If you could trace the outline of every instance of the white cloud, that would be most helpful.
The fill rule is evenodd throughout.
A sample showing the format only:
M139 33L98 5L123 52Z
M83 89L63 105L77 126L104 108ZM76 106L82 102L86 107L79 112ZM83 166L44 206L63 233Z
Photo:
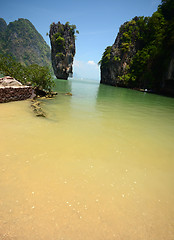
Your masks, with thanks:
M75 59L74 62L73 67L74 77L86 78L91 79L99 79L100 73L98 64L96 63L92 60L90 60L86 62L78 60Z
M91 65L96 65L96 64L93 60L89 60L87 63Z

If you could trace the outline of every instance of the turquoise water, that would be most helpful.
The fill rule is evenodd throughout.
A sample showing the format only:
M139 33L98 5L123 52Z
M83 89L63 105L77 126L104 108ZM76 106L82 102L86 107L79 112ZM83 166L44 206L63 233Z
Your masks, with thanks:
M55 90L59 93L53 100L41 100L42 106L47 114L47 118L36 118L30 107L30 101L14 102L0 105L0 127L1 133L0 144L1 148L0 155L0 239L10 239L27 240L31 239L86 240L93 239L98 240L102 239L107 240L115 239L146 240L173 240L174 232L173 222L174 212L174 178L173 174L174 166L174 99L166 97L144 93L127 89L101 85L97 81L83 80L56 80ZM65 95L66 92L71 92L72 96Z

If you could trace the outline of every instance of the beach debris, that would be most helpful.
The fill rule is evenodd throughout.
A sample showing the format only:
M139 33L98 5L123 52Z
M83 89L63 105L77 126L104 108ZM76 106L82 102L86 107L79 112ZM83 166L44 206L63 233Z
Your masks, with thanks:
M65 95L70 96L72 96L72 93L71 92L67 92L66 94L65 92Z
M44 90L37 87L33 89L35 90L34 91L37 97L39 97L52 98L58 94L57 92L49 91Z
M46 114L43 110L40 105L40 102L35 99L32 99L31 102L31 106L33 110L33 111L37 117L46 117Z

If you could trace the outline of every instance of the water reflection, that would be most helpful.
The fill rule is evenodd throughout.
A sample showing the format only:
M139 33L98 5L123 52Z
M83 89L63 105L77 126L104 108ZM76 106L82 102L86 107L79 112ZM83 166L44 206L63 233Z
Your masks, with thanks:
M95 105L99 83L95 81L91 81L79 80L72 79L67 81L65 80L55 80L55 86L54 90L58 92L58 94L56 98L48 102L49 101L43 101L46 105L45 104L45 108L48 113L48 117L54 121L60 120L63 112L65 112L64 117L66 116L66 121L71 121L76 118L81 119L82 121L86 119L86 117L92 117L95 112ZM72 96L67 96L64 94L68 92L72 92ZM69 110L70 112L71 117L69 117ZM65 121L65 118L64 119L63 121Z
M62 93L71 92L72 90L72 83L71 81L63 80L58 79L60 80L55 79L54 83L55 81L55 85L54 89L55 87L55 91L58 91L58 93Z

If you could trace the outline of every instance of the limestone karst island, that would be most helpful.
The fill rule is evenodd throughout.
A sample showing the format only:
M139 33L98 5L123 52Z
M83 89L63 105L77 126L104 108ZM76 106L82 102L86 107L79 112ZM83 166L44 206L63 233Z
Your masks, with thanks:
M69 76L73 74L72 68L74 55L75 55L75 31L76 27L75 25L71 25L67 22L65 25L58 22L57 24L53 23L52 23L50 27L50 31L49 35L51 44L51 56L52 64L55 76L59 79L65 79L67 80Z
M57 0L49 1L1 1L0 32L0 240L174 240L174 234L174 119L174 0L163 0L81 1L63 1Z

